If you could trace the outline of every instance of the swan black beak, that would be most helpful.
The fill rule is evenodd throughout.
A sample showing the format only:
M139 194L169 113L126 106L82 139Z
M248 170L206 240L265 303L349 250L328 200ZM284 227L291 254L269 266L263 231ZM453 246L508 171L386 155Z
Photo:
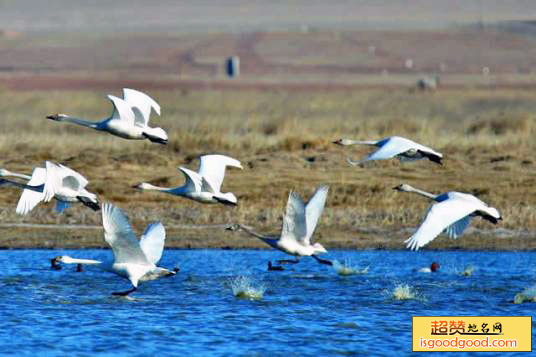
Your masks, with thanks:
M55 115L49 115L45 117L48 119L49 119L57 121L59 119L59 115L57 114L53 114Z

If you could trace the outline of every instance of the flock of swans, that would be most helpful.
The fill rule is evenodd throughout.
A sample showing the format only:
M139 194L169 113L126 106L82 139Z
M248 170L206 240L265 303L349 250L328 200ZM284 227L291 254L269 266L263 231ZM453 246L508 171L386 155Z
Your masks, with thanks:
M165 229L161 222L151 223L138 242L125 215L119 208L104 202L101 211L105 242L112 248L114 261L108 262L60 256L52 259L52 267L59 269L58 263L85 265L93 265L128 279L132 286L131 290L112 294L127 295L136 290L140 282L176 275L178 269L170 270L156 266L162 255L166 236ZM31 176L0 169L0 185L7 184L23 189L15 212L24 216L29 213L41 202L48 202L55 198L57 212L61 213L72 204L78 202L96 211L102 207L96 195L85 189L89 181L79 173L63 165L46 161L45 166L34 168ZM301 257L310 256L321 264L334 265L330 260L322 259L317 255L328 252L320 243L311 241L316 227L326 204L329 188L325 185L318 188L307 203L295 192L291 191L289 195L280 236L273 237L261 235L248 226L236 223L227 226L226 230L235 231L241 230L259 239L268 245L291 256L296 259L278 260L279 264L298 263ZM422 223L411 237L405 241L409 249L418 250L443 232L453 239L459 237L469 225L471 218L477 216L496 224L501 218L500 212L469 193L449 192L436 195L403 184L393 188L401 192L413 192L435 201L428 210ZM167 144L168 134L160 127L149 127L149 119L152 112L160 115L160 107L154 99L139 91L124 88L123 98L107 95L114 107L111 117L99 122L94 122L61 114L50 115L46 118L56 121L68 122L106 132L125 139L140 140L147 139L154 143ZM202 203L237 205L237 198L232 192L222 193L221 189L227 166L242 169L240 161L224 155L205 155L200 157L200 164L197 172L184 167L178 168L185 176L185 185L173 188L158 187L147 183L141 183L133 187L142 190L153 190L187 198ZM335 144L346 146L359 144L375 146L379 148L362 160L354 161L348 157L348 163L354 166L362 164L367 161L397 158L403 161L426 159L441 166L443 155L430 148L405 138L393 136L376 141L356 141L348 139L336 140ZM283 270L282 266L275 266L268 262L269 270Z

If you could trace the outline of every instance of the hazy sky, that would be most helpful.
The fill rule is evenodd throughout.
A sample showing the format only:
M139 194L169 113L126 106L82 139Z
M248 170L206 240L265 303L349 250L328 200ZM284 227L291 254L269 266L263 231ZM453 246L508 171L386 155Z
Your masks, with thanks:
M19 31L91 31L100 32L123 31L169 31L173 32L196 31L222 31L299 29L306 26L328 28L430 28L477 22L481 18L487 22L510 19L534 19L536 15L536 1L532 0L349 0L197 0L190 1L102 0L51 0L43 1L21 0L0 0L0 28Z

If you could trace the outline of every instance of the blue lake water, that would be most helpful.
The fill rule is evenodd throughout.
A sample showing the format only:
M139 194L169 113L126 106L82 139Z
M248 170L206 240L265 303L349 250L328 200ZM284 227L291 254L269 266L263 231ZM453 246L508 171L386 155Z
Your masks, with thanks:
M411 353L411 328L413 315L534 315L536 303L511 304L515 294L536 284L536 254L511 252L349 251L332 251L323 257L347 262L359 268L369 267L367 274L339 276L333 268L307 258L283 271L267 272L266 261L286 258L276 251L230 250L166 250L159 266L171 268L178 266L182 269L177 276L144 283L128 298L110 296L111 292L128 290L130 286L126 280L112 274L89 268L77 274L74 266L65 266L60 272L49 269L49 259L57 255L69 255L79 258L104 259L111 257L111 250L21 250L0 252L0 353L18 356L87 356L100 355L107 356L201 355L241 355L245 356L302 355L402 355ZM241 276L255 288L265 287L263 299L255 300L234 297L232 283ZM415 297L400 301L392 295L396 287L408 284ZM440 273L419 273L414 269L430 265L433 260L441 264ZM471 277L460 274L470 264L475 268Z

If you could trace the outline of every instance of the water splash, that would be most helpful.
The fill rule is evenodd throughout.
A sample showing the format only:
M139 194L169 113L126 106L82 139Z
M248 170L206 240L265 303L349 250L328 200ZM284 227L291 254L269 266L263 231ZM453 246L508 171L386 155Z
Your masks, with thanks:
M522 292L515 295L514 300L514 304L520 304L526 302L536 302L536 285L531 287L527 288Z
M385 293L391 298L402 301L407 300L415 300L426 301L426 298L417 292L411 285L399 283L391 290L386 290Z
M262 299L265 291L266 291L266 287L261 284L257 286L252 285L254 282L249 277L245 276L238 276L230 279L229 284L235 297L240 298L247 299L258 300Z
M359 267L352 266L350 262L346 260L342 263L337 260L334 260L332 265L335 270L339 275L344 276L360 274L364 274L368 273L369 266L366 267L362 269L357 268Z
M470 276L474 273L475 269L476 268L472 265L467 265L464 270L460 273L463 276Z

